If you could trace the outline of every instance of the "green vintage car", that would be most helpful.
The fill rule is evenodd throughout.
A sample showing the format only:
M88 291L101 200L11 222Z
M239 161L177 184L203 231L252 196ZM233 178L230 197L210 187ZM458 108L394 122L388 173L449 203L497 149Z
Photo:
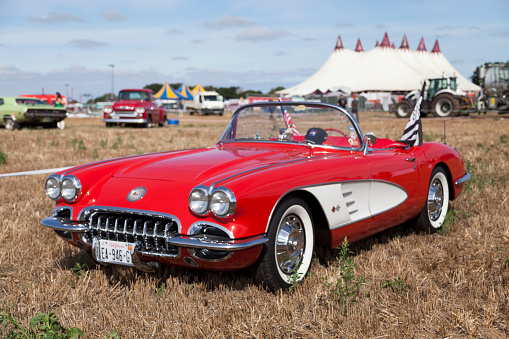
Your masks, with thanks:
M11 130L20 129L24 126L41 126L49 128L58 128L62 129L66 126L63 120L68 116L65 107L56 107L38 99L25 97L0 97L0 124L3 124L5 128Z

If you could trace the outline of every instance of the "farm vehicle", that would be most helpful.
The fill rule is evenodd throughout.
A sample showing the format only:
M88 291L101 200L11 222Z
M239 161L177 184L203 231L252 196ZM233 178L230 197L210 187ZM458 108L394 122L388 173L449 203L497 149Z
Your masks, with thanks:
M486 64L480 67L479 77L481 89L480 94L477 100L477 108L478 112L485 112L488 110L496 110L500 113L509 113L509 63L494 63L492 64Z
M430 113L437 117L448 117L458 115L464 110L472 108L472 104L467 96L457 88L456 81L456 77L444 77L440 78L431 78L424 82L422 91L416 90L409 92L399 103L396 108L396 116L400 118L408 118L412 112L416 102L423 91L423 100L421 104L420 111L421 115L424 116Z

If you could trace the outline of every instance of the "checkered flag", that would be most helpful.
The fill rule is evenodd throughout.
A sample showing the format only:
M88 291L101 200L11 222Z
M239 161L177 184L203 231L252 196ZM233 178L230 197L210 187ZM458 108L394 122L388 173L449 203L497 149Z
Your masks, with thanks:
M420 116L420 108L423 97L421 96L418 100L410 117L409 121L406 126L402 137L400 141L410 146L421 146L423 142L422 137L422 128Z

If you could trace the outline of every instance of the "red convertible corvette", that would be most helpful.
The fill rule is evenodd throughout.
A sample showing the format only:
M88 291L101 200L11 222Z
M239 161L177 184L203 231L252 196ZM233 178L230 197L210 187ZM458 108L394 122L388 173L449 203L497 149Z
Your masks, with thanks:
M439 229L443 223L450 201L459 195L470 176L465 170L462 158L454 149L444 144L428 142L412 147L393 140L378 139L371 133L364 135L350 113L334 105L314 103L271 102L246 105L237 110L221 138L214 147L139 155L103 161L76 167L49 176L45 184L46 194L57 203L52 216L42 220L40 224L54 229L59 236L71 244L89 251L99 263L133 266L144 271L153 271L163 264L214 270L233 270L252 266L255 277L271 289L286 288L296 279L302 279L311 267L314 244L325 244L335 248L346 238L351 242L412 219L428 230Z

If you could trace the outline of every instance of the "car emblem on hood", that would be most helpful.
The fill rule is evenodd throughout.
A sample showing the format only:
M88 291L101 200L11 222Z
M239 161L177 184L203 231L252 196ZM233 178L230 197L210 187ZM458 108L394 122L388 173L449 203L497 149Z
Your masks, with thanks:
M127 198L128 201L133 202L139 200L144 196L146 192L146 188L144 187L138 187L131 190L128 195Z

